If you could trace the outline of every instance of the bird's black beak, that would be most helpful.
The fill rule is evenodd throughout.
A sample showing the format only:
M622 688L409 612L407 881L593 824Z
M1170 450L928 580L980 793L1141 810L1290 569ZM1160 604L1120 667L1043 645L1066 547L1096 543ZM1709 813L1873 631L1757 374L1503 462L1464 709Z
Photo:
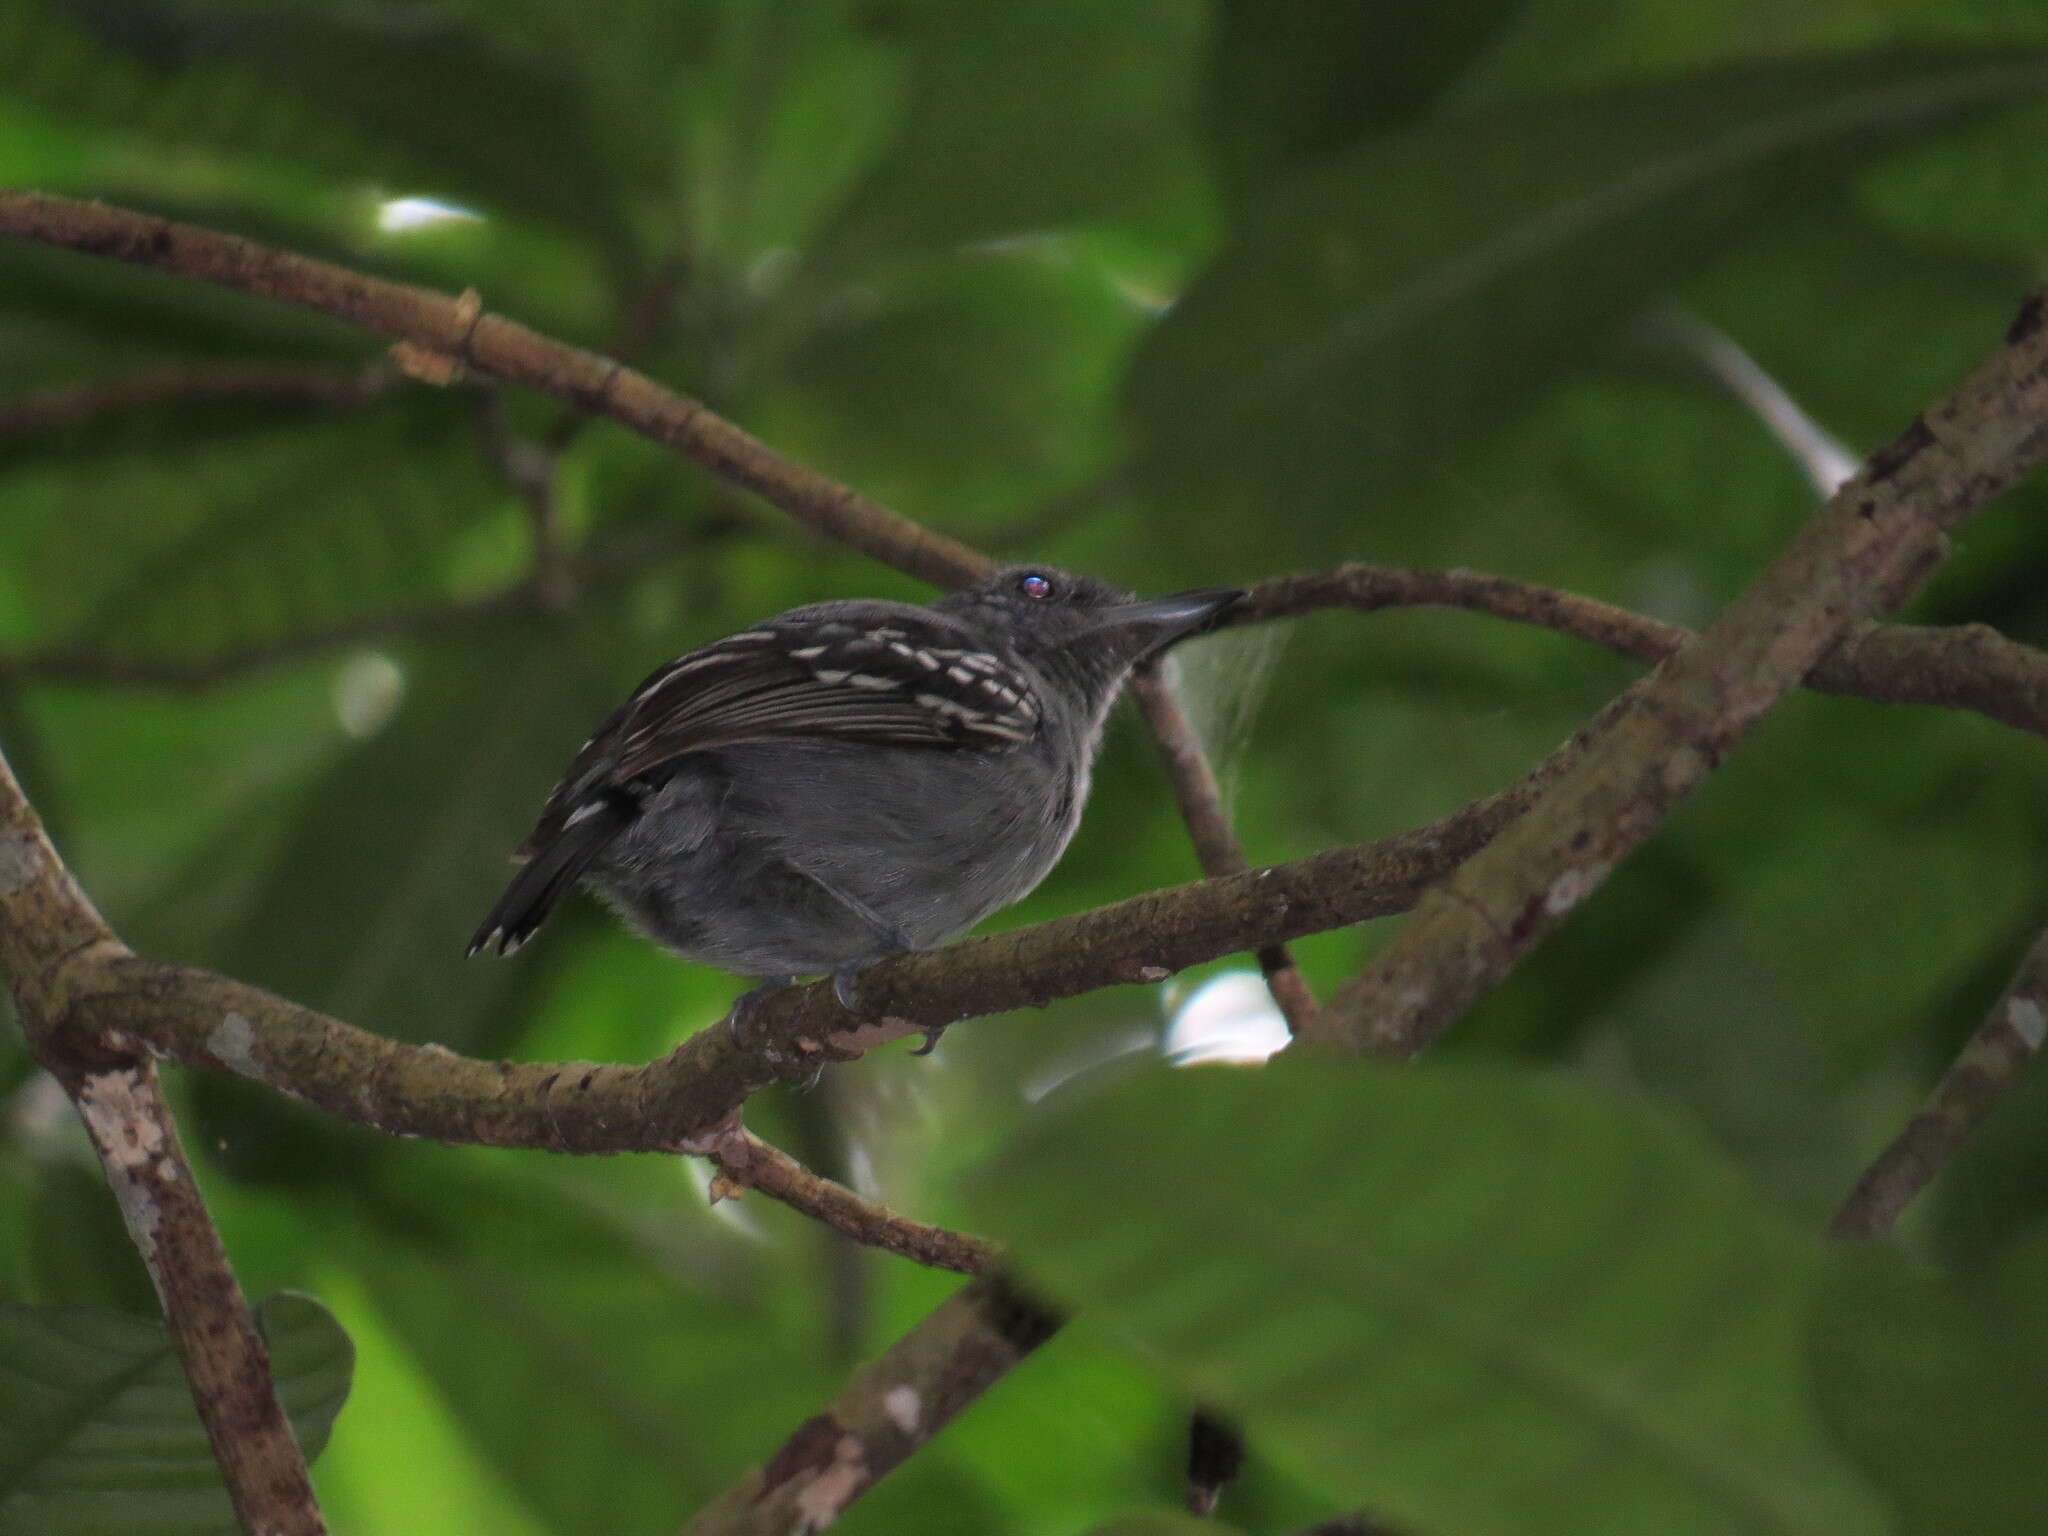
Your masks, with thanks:
M1090 628L1097 632L1118 631L1133 639L1138 656L1147 656L1204 629L1245 595L1241 588L1203 588L1164 597L1116 605L1099 613Z

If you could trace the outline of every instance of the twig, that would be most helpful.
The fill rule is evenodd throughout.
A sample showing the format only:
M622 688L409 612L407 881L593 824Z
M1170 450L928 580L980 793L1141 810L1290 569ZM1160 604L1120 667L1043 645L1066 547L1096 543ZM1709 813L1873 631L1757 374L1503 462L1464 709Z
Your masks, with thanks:
M668 326L691 263L685 255L675 252L660 262L645 284L628 298L608 343L608 354L630 364L638 360L645 351L657 342ZM548 454L558 458L565 453L593 418L587 412L572 406L562 410L540 439Z
M765 498L807 525L896 568L946 587L967 584L990 568L985 556L911 521L785 457L695 400L673 392L613 360L551 340L511 320L485 312L472 295L464 299L400 284L225 234L101 204L28 191L0 191L0 233L168 271L336 316L408 344L417 365L422 354L542 390L589 412L605 415Z
M742 1188L755 1190L829 1226L860 1245L893 1253L924 1265L976 1276L991 1271L999 1254L996 1245L984 1239L911 1220L859 1196L843 1186L808 1169L792 1157L736 1125L710 1142L709 1153L732 1190L714 1189L714 1197Z
M2010 984L1928 1096L1921 1110L1869 1167L1833 1217L1827 1232L1838 1240L1870 1239L1887 1234L1906 1207L1958 1152L2008 1088L2014 1084L2038 1052L2048 1027L2048 930L2031 946Z
M255 363L174 365L115 378L35 390L0 402L0 440L70 427L103 415L164 405L233 399L302 403L346 410L371 402L403 381L403 373L384 358L360 368L348 369Z
M1351 563L1328 571L1278 577L1259 582L1223 622L1231 626L1343 606L1361 612L1435 605L1477 612L1571 636L1651 664L1665 662L1696 637L1694 633L1585 596L1478 571L1413 569ZM1811 689L1881 702L1918 704L1973 711L2021 730L2048 738L2048 655L2008 639L1984 624L1932 627L1859 622L1817 662L1802 681Z
M10 982L21 1024L33 1054L64 1087L81 1114L133 1239L150 1273L235 1509L246 1530L312 1536L325 1531L299 1449L272 1387L265 1345L256 1329L184 1155L154 1067L140 1041L79 1022L80 1005L110 964L130 956L65 870L9 771L0 763L0 969Z
M1214 1516L1224 1490L1240 1475L1248 1451L1242 1433L1236 1422L1219 1411L1199 1406L1190 1414L1185 1492L1185 1507L1190 1514L1200 1517Z
M1945 529L1956 525L2048 455L2048 328L2038 324L2038 295L2004 346L1849 480L1783 554L1703 633L1653 673L1636 706L1608 725L1583 759L1516 824L1430 895L1383 953L1320 1010L1308 1043L1335 1052L1405 1058L1419 1051L1513 969L1724 758L1785 691L1796 685L1859 618L1905 601L1945 554Z
M486 458L520 500L526 512L530 538L529 586L541 605L553 612L567 612L575 606L578 590L573 554L563 544L556 490L557 453L541 443L521 438L512 433L499 391L488 388L478 393L476 409L477 433Z
M1134 696L1158 745L1202 871L1212 877L1242 873L1252 866L1223 809L1221 788L1194 727L1157 665L1144 668L1132 683ZM1316 1000L1285 943L1260 945L1255 953L1270 992L1291 1033L1299 1034L1317 1006Z
M1062 1326L1063 1318L997 1272L976 1279L922 1320L875 1361L859 1370L828 1407L799 1426L765 1465L753 1470L693 1518L681 1536L778 1536L822 1530Z

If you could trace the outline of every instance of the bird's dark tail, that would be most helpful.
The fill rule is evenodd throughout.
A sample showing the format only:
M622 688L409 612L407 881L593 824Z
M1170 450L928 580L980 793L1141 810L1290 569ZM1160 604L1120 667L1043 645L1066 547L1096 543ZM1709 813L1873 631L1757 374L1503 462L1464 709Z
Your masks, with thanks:
M532 853L472 937L467 952L470 956L494 947L500 955L511 955L538 929L595 856L633 820L638 808L621 798L589 802L542 847Z

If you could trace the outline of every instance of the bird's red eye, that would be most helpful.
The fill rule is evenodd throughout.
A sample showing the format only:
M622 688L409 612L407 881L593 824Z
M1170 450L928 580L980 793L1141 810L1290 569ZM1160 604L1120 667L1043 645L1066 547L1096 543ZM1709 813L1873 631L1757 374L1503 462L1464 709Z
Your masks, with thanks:
M1055 591L1053 582L1043 574L1033 571L1024 574L1017 579L1017 590L1023 595L1032 599L1043 600L1053 597Z

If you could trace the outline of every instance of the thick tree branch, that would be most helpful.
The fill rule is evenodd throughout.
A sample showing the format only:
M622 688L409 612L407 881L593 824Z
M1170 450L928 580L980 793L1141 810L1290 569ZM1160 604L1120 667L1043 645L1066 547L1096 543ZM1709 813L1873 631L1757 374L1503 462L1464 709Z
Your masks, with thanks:
M2010 984L1929 1095L1923 1107L1863 1175L1830 1222L1829 1235L1842 1241L1886 1236L1911 1201L1957 1153L1999 1100L2032 1062L2048 1029L2048 930L2030 948Z
M992 1271L999 1252L990 1241L905 1218L806 1168L794 1158L737 1125L708 1141L708 1154L718 1166L725 1189L714 1183L714 1198L727 1197L745 1188L757 1191L831 1227L861 1245L897 1254L921 1264L975 1276Z
M1252 866L1223 808L1221 788L1197 733L1158 665L1143 668L1132 684L1133 693L1157 743L1203 873L1212 877L1239 874ZM1285 943L1259 945L1256 954L1269 990L1291 1033L1299 1034L1317 1003Z
M1858 620L1904 601L1939 562L1952 528L2048 456L2048 327L2017 324L2006 344L1851 479L1780 557L1704 633L1657 668L1633 707L1603 728L1587 754L1510 830L1434 891L1385 951L1321 1010L1306 1040L1317 1048L1398 1058L1413 1056L1510 972L1723 759L1782 694L1800 681ZM2022 317L2040 313L2038 295Z
M797 1428L764 1466L757 1468L700 1512L681 1536L778 1536L821 1530L1061 1327L1065 1319L997 1272L979 1277L942 1304L875 1361L857 1371L830 1405Z
M129 955L69 876L4 763L0 763L0 969L10 981L23 1030L36 1057L63 1085L84 1121L132 1238L147 1266L233 1504L246 1530L317 1536L325 1530L298 1446L272 1387L267 1354L179 1142L156 1072L140 1041L115 1034L82 1033L66 1026L74 1001L102 967Z
M445 359L450 376L461 367L527 385L595 414L607 416L773 503L800 521L882 562L943 586L966 585L988 569L988 559L794 462L703 406L610 359L551 340L511 320L485 312L479 302L392 282L222 233L106 205L28 191L0 191L0 234L169 271L335 316L407 344L417 374L430 356Z

